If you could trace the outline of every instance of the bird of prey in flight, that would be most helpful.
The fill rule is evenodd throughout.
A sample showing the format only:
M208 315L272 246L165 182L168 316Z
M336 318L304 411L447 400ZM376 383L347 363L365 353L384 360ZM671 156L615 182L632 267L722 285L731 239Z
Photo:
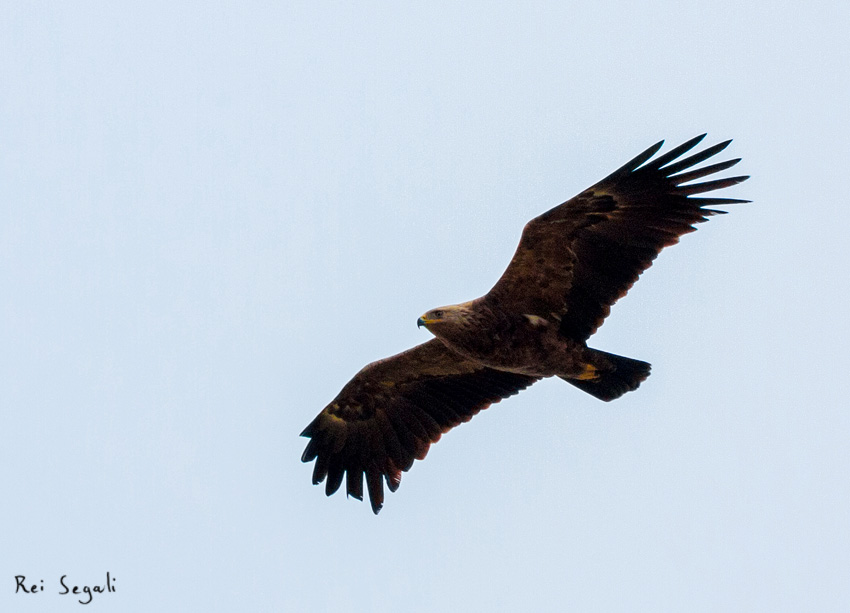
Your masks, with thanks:
M542 378L556 376L605 402L636 389L650 374L650 364L587 347L587 340L596 332L618 299L622 298L663 249L720 211L705 207L747 202L739 199L693 196L735 185L749 177L741 176L694 182L734 166L739 158L693 168L728 147L728 140L681 159L704 138L703 134L653 159L664 143L657 143L596 184L527 223L517 249L505 272L487 294L471 301L429 310L417 321L436 337L404 352L366 365L301 433L309 439L301 461L315 461L312 480L315 485L326 479L326 494L337 492L345 476L347 494L362 501L364 476L373 512L378 513L384 501L383 481L394 492L399 486L402 474L450 429L471 419L479 411L526 388Z

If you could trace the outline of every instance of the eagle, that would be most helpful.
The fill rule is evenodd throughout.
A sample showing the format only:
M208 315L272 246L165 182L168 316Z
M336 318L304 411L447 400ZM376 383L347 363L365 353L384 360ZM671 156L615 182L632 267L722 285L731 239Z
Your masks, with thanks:
M636 389L650 374L650 363L589 348L587 342L607 317L614 302L622 298L663 249L678 242L679 237L696 229L694 225L724 211L705 207L750 202L742 199L692 196L729 187L748 179L747 175L693 182L735 166L740 158L693 168L728 147L730 139L683 158L707 135L703 134L653 159L665 141L657 143L596 184L526 223L517 249L505 272L487 294L471 301L429 310L417 321L436 337L411 349L364 366L301 433L310 439L301 458L303 462L315 462L311 479L314 485L326 480L326 495L336 493L345 477L347 495L363 501L364 476L373 513L378 514L384 503L384 481L393 493L415 460L423 460L429 449L442 435L492 404L524 390L542 378L555 376L605 402Z

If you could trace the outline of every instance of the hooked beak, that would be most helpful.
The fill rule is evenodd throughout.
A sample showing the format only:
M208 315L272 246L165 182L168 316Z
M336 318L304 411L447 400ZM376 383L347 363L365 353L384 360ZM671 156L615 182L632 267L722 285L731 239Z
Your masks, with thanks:
M438 321L438 319L428 318L424 315L417 320L417 327L427 327L432 324Z

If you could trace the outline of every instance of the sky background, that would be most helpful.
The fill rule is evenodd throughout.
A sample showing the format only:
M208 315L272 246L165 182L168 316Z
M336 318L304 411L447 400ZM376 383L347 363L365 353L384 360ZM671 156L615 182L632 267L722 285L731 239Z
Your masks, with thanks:
M109 570L118 591L94 597L100 611L601 611L840 611L850 607L850 413L848 398L849 205L845 183L850 165L850 3L524 2L508 9L488 3L162 2L4 3L0 33L0 610L65 611L78 607L58 584L102 585ZM753 178L723 195L753 199L664 252L591 341L592 346L653 363L653 374L637 391L607 405L558 380L546 380L447 434L404 478L377 518L365 504L312 487L299 432L364 364L428 340L415 319L427 309L486 293L506 267L525 221L576 194L663 137L670 147L705 131L708 143L736 139L721 159L743 157L736 170ZM14 594L18 574L45 585L43 594Z

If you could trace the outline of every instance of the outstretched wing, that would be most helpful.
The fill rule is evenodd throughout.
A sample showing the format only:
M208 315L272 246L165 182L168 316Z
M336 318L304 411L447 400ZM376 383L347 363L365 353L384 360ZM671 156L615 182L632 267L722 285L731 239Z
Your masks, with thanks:
M465 359L446 348L440 340L433 339L398 355L367 365L346 385L340 393L301 433L310 440L302 456L303 463L315 460L312 483L317 484L327 478L326 493L331 496L339 487L345 474L348 495L362 500L364 474L372 508L377 515L383 504L383 477L392 492L399 487L402 471L408 471L415 459L424 459L429 447L450 429L470 419L481 410L532 385L539 378L494 370Z
M560 320L560 332L569 338L584 341L597 330L609 313L611 305L624 295L664 247L675 244L681 235L695 230L694 224L707 221L708 216L726 212L704 208L708 206L748 202L738 199L690 196L735 185L749 177L740 176L697 183L690 182L729 168L741 160L735 159L692 170L687 170L725 149L731 141L725 141L679 161L675 160L698 144L706 135L701 135L650 161L664 141L651 147L606 178L573 198L532 220L525 226L519 246L506 271L485 298L503 309Z

